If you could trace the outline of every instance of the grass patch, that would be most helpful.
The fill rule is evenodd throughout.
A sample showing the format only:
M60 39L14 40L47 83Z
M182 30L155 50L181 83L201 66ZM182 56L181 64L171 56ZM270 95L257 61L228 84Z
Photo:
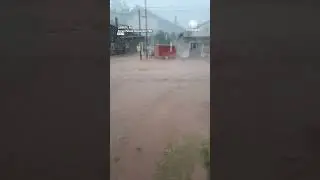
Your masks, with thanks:
M206 169L210 167L210 154L209 139L204 139L193 136L184 138L180 143L173 144L169 144L166 149L165 156L162 160L156 163L156 171L154 176L154 180L191 180L192 174L193 174L195 165L200 163L201 166Z
M203 166L206 170L210 170L210 138L206 138L208 139L204 139L201 144L200 150L200 154Z

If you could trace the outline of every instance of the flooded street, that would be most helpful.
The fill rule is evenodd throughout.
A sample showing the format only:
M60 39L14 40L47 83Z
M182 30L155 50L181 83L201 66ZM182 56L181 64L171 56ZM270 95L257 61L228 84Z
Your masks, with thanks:
M110 124L111 180L123 180L138 179L151 180L156 167L155 162L163 158L165 148L168 144L178 141L183 137L192 134L209 137L210 111L210 64L204 60L187 60L183 61L178 59L172 60L139 60L139 56L131 56L129 57L117 57L111 58L110 66L111 70L110 91L110 101L111 115ZM200 180L205 179L205 171L196 171L194 180Z

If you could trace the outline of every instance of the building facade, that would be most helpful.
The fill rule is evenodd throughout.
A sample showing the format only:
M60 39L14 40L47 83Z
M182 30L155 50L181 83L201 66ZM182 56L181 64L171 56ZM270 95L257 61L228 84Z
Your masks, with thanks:
M188 57L199 56L206 57L210 56L210 21L205 21L207 22L202 23L192 30L188 31L186 31L180 35L177 41L177 48L178 54L183 57Z
M169 34L174 33L176 34L184 32L185 29L175 23L160 17L150 11L147 11L147 29L153 31L150 33L141 32L140 36L146 37L147 34L148 36L148 46L145 45L145 38L141 39L140 37L139 40L142 45L143 49L148 48L153 49L153 45L155 45L156 44L155 35L158 31L162 31L167 33ZM115 24L115 20L117 17L118 24L127 25L131 27L132 29L137 30L142 29L140 30L145 30L146 28L145 10L143 7L137 6L136 7L127 12L121 12L111 11L110 14L110 24ZM140 16L140 22L139 19L139 14Z

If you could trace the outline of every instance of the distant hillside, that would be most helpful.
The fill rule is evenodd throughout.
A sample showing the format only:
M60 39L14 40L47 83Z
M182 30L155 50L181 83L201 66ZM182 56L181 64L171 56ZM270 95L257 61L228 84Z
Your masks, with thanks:
M182 27L170 21L160 17L148 10L147 12L148 22L148 29L152 29L155 33L156 32L160 30L171 33L172 32L179 33L184 31L185 29ZM126 24L131 26L136 29L140 28L139 27L139 23L138 12L140 9L141 16L143 16L145 12L143 7L137 6L131 10L132 11L126 13L122 13L111 11L110 12L110 20L113 24L116 16L118 19L118 23L121 24ZM141 28L145 29L145 19L146 18L143 17L140 18L141 22Z

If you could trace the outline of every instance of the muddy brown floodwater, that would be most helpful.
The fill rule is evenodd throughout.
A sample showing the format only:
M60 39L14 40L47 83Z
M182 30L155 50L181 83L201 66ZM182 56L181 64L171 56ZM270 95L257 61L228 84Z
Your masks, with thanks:
M183 61L178 59L174 60L139 60L139 56L131 56L129 57L117 57L111 58L110 106L111 110L110 128L111 130L110 138L111 168L111 180L152 180L152 176L155 170L155 162L164 156L164 149L167 144L180 139L185 135L196 133L207 136L209 135L210 115L210 64L204 60L187 60ZM204 178L202 171L196 178L200 180Z

